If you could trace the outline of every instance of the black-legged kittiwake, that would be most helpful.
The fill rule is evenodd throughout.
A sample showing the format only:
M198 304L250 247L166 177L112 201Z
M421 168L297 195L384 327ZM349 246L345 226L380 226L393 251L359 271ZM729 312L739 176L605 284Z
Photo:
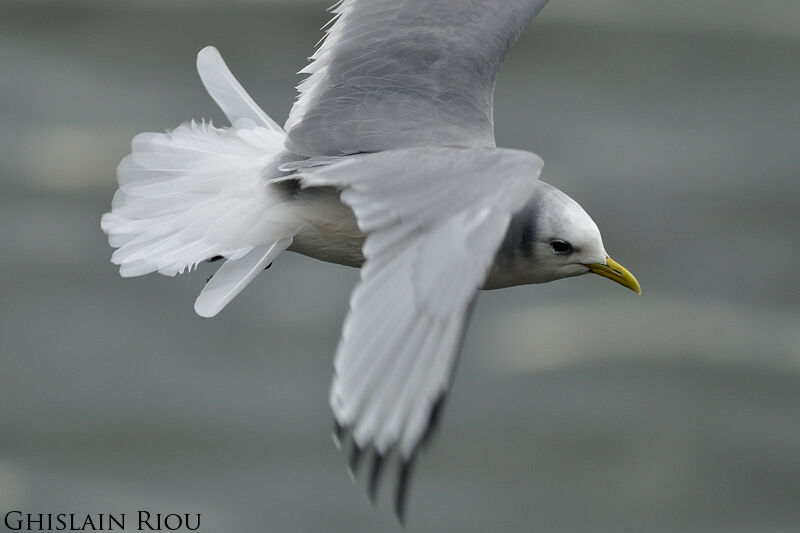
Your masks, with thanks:
M372 453L368 486L373 497L386 456L394 451L400 460L395 506L402 517L411 463L437 417L452 377L468 316L478 290L550 281L593 272L640 293L637 279L607 255L598 228L580 205L556 188L538 180L544 164L531 152L496 148L493 127L493 95L496 75L508 50L548 0L503 0L488 4L483 0L343 0L334 7L335 16L325 38L303 72L307 75L284 129L274 122L245 92L212 46L202 49L196 63L205 87L232 124L221 128L206 122L188 122L167 133L143 133L133 138L132 151L117 167L119 189L101 222L123 276L137 276L156 271L170 276L190 270L200 262L221 257L226 259L196 300L195 309L203 317L213 317L285 250L361 269L336 354L330 400L339 439L348 436L351 468L355 471L365 452Z

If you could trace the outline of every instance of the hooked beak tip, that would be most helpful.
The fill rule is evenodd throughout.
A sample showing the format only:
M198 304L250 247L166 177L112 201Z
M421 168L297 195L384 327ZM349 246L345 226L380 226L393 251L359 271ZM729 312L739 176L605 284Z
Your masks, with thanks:
M586 265L590 271L601 276L616 282L638 294L641 295L641 288L637 279L625 268L611 258L607 256L606 264L596 263Z

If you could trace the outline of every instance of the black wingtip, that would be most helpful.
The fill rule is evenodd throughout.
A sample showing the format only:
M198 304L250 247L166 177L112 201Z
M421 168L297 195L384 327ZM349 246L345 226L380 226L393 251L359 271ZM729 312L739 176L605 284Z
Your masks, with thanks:
M384 464L384 455L376 451L372 455L372 461L368 483L368 495L373 505L376 504L378 488L379 488L381 475Z
M345 435L346 429L341 425L337 422L334 422L332 433L332 437L335 445L340 451L342 448L342 442Z
M357 476L363 455L363 451L361 447L359 447L357 443L353 441L351 449L348 464L348 471L352 478L355 480Z
M445 394L440 394L432 406L429 414L426 428L420 443L422 446L427 445L437 430L440 424L446 396Z
M412 470L413 470L414 458L412 457L400 463L398 480L395 497L395 513L401 525L405 525L405 521L407 505L408 491Z

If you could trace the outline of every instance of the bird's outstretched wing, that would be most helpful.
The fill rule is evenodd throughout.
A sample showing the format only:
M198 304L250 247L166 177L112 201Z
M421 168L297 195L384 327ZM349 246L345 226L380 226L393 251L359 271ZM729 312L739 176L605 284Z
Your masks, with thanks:
M411 148L347 157L319 167L308 165L297 172L303 186L334 186L343 189L341 199L353 209L360 227L367 236L363 249L366 261L361 270L361 281L354 290L335 360L335 373L330 399L337 425L351 434L354 445L352 463L358 463L362 450L374 449L370 491L374 493L384 455L397 450L402 462L396 504L401 516L410 465L449 386L470 305L484 281L507 230L511 216L531 197L543 163L537 155L526 152L484 148Z
M441 145L494 147L492 106L495 78L507 51L548 0L506 0L490 2L482 0L343 0L332 9L335 15L326 37L302 73L310 74L298 88L301 93L286 123L288 149L294 153L310 156L332 156L416 146Z

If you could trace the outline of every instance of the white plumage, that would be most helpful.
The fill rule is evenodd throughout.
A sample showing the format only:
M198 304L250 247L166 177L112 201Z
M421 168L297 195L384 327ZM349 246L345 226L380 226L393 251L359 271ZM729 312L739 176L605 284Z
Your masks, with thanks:
M284 174L278 170L286 133L258 107L236 81L215 49L208 47L198 54L198 70L206 87L234 126L220 129L209 122L188 122L168 133L141 133L132 140L132 153L122 160L117 170L119 189L114 195L111 212L102 216L101 225L115 251L111 258L123 276L137 276L156 271L171 276L191 269L201 262L220 255L228 260L198 299L196 310L203 316L214 316L255 277L252 267L273 259L289 245L275 245L284 241L290 243L300 223L294 211L269 180ZM238 266L229 263L243 261Z
M428 423L431 408L447 389L470 303L483 283L514 212L520 209L534 192L543 163L535 154L512 150L436 147L393 150L374 154L352 156L324 166L301 169L297 176L305 187L333 186L343 190L342 200L353 209L362 232L368 235L363 250L366 261L361 271L361 281L354 291L335 361L335 375L331 391L331 404L338 423L351 428L355 442L362 448L373 444L378 453L385 454L397 442L401 456L410 461ZM438 179L444 172L460 177L456 180ZM414 161L414 174L408 174L408 161Z
M218 255L227 259L198 297L194 307L200 316L214 316L286 249L324 260L362 268L336 354L330 399L338 435L352 434L350 467L355 471L363 450L373 450L369 492L374 496L384 456L395 451L402 458L395 503L398 516L403 512L410 468L419 447L435 421L452 376L471 305L479 289L543 282L594 272L639 292L638 282L626 270L606 256L597 226L578 204L553 187L538 181L544 162L533 153L495 148L492 106L495 77L508 49L548 0L505 0L488 5L482 0L343 0L334 8L335 18L326 40L313 57L284 132L243 90L214 48L204 48L196 61L203 84L231 122L229 129L191 121L169 132L137 135L117 171L120 187L102 224L124 277L156 271L172 276Z

